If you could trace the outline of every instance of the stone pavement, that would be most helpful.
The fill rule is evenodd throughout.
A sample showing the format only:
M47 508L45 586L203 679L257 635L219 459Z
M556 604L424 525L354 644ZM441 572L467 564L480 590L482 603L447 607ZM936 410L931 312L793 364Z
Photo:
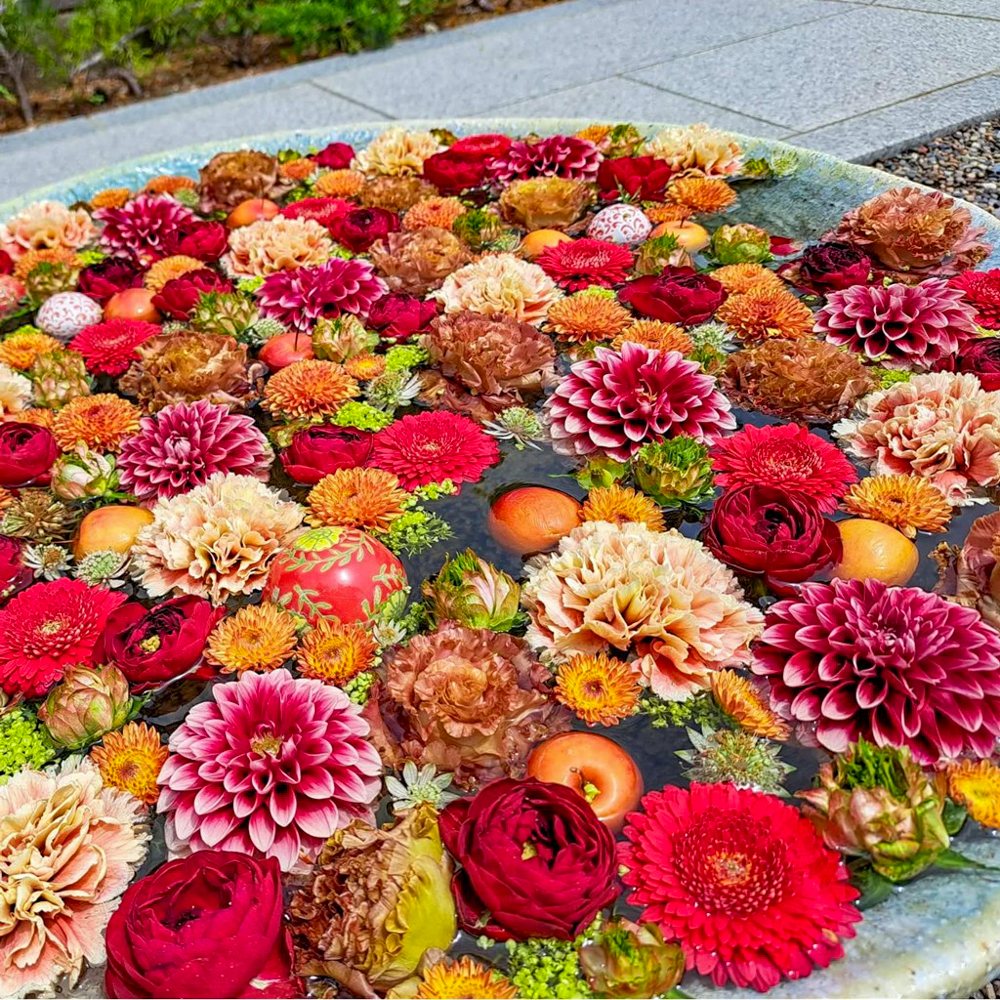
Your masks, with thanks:
M366 121L443 116L554 116L689 123L700 120L753 135L780 138L864 162L929 135L1000 110L1000 0L566 0L562 3L400 42L387 50L335 57L51 125L0 139L0 201L80 172L199 141L226 140L256 133Z

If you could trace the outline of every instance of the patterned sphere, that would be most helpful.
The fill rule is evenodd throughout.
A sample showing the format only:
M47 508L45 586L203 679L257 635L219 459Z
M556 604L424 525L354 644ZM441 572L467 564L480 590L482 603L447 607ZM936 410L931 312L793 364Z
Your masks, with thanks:
M313 625L320 618L337 617L343 622L366 621L390 595L406 586L406 576L403 566L394 554L375 538L357 529L325 526L307 530L274 559L262 597L302 615Z
M637 244L647 239L653 228L653 224L639 207L627 204L615 204L600 210L594 217L587 229L587 237L605 240L618 244Z
M43 303L36 316L36 326L49 335L63 341L69 341L84 329L101 321L103 317L102 307L95 301L80 292L62 292L53 295Z

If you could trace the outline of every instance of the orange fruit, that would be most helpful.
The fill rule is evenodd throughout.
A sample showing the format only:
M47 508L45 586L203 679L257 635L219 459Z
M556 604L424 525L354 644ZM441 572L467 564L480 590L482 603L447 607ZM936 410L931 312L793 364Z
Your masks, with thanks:
M900 586L906 584L916 571L919 561L919 553L914 543L896 529L879 521L862 518L851 518L837 523L843 543L843 556L834 571L834 578L863 580L874 579L890 585Z
M104 315L106 320L111 320L116 318L143 321L153 323L158 322L162 318L152 302L155 292L148 288L134 287L116 293L109 298L104 308Z
M650 232L649 240L668 234L676 236L679 247L693 253L703 249L710 241L709 233L704 227L686 220L671 220L660 223Z
M559 243L572 240L572 238L559 231L551 229L538 229L526 234L520 246L520 253L529 260L534 260L546 249Z
M488 514L487 525L491 535L497 543L507 550L522 556L548 550L555 546L557 541L580 523L582 506L576 499L560 491L546 487L526 486L512 489L504 493L495 500Z
M266 220L274 218L281 208L274 202L268 199L258 198L251 198L242 202L233 209L229 214L226 221L226 226L231 229L239 228L260 220Z
M143 508L120 505L110 505L93 510L84 517L79 526L73 545L74 557L78 560L91 553L110 550L124 554L129 552L140 530L154 520L152 512Z

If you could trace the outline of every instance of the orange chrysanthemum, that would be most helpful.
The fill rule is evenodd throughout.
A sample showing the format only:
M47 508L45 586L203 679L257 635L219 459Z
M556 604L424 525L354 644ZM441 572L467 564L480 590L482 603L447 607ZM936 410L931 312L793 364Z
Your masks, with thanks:
M727 325L735 335L745 342L754 343L773 338L797 339L805 336L813 330L814 320L812 311L789 291L758 284L742 294L732 295L719 307L715 317Z
M359 390L357 382L350 376L343 366L334 362L313 359L296 362L276 372L268 381L265 388L263 405L272 415L290 418L333 415L343 402L357 395Z
M314 161L305 156L279 164L279 175L284 179L295 182L306 181L318 168Z
M306 519L315 526L333 526L354 527L377 532L388 531L392 523L405 512L409 494L399 487L399 481L394 474L376 468L349 468L338 470L324 477L310 491L307 502L311 512Z
M661 531L665 528L662 511L650 497L631 488L614 484L608 487L596 487L591 490L583 506L582 517L584 521L605 521L620 525L627 522L644 523L651 531Z
M843 500L843 507L847 512L860 517L880 521L898 529L910 538L915 538L918 531L938 532L946 531L953 509L943 493L926 478L908 475L876 475L870 476L851 486Z
M606 340L616 336L631 322L632 316L614 297L596 293L582 292L559 299L550 306L547 317L550 328L563 342L574 343Z
M667 191L668 197L676 204L684 206L699 214L714 214L725 210L735 203L737 196L736 191L722 178L712 177L689 176L678 178L669 185Z
M442 961L424 970L419 988L414 995L418 1000L451 1000L455 998L478 998L482 1000L506 1000L517 996L517 989L508 979L491 968L485 967L468 956L464 956L455 962Z
M90 198L89 203L92 209L113 208L121 208L131 199L132 193L130 189L122 187L105 189L96 193Z
M37 357L47 354L62 347L61 343L56 339L39 331L27 330L22 332L16 331L0 342L0 362L12 368L23 371L29 369Z
M675 351L685 354L693 350L693 343L682 327L666 322L655 320L639 320L626 328L612 342L612 348L618 351L624 342L637 343L652 349L662 351Z
M297 642L296 618L272 602L241 607L237 612L218 623L209 637L205 658L208 663L220 667L223 673L268 672L282 666L292 654Z
M577 655L558 666L554 693L556 698L587 724L610 726L633 714L637 706L641 690L635 675L628 664L602 652L594 655Z
M790 737L790 727L772 711L753 683L734 671L726 669L712 672L710 678L713 695L718 706L744 730L758 737L782 741Z
M14 500L14 494L6 489L0 487L0 511L6 509Z
M341 169L327 172L320 175L313 184L316 194L327 197L349 198L357 194L365 184L364 174L359 171L351 169Z
M319 619L314 628L304 635L300 644L296 660L301 675L332 685L342 687L359 674L374 667L379 647L362 623L356 622L345 623L334 617Z
M128 792L147 805L155 804L159 794L157 778L168 756L168 748L163 744L157 731L145 723L129 722L120 731L107 734L102 743L91 751L90 756L97 767L105 784L114 788Z
M647 217L654 223L683 221L691 217L694 213L693 209L685 205L665 203L648 207L644 211Z
M32 408L30 409L7 414L3 418L3 422L13 422L28 423L45 427L51 430L54 422L54 411L46 408Z
M742 294L755 287L767 287L784 290L785 286L776 273L756 263L742 263L724 266L712 272L710 276L721 283L727 292L731 294Z
M204 261L185 255L176 255L161 259L152 265L144 278L144 287L158 293L169 281L205 267Z
M948 769L948 779L949 796L966 807L970 817L983 825L995 829L1000 829L1000 766L988 760L975 761L964 760Z
M105 393L75 398L57 413L53 422L52 431L61 449L67 451L75 449L81 442L91 449L102 452L118 450L123 440L138 430L141 411L131 403L115 395Z
M434 196L418 202L406 212L402 224L404 230L413 231L431 226L451 230L456 219L467 210L459 198Z
M179 175L160 175L149 180L143 189L145 193L172 195L182 190L195 190L198 184L191 178Z
M80 268L80 260L77 254L63 247L57 247L37 250L29 250L17 260L14 271L15 277L24 282L37 267L43 264L60 265L70 270Z
M599 147L611 134L612 130L610 126L594 124L577 131L573 134L577 138L592 142Z
M380 355L375 355L370 352L364 352L344 361L344 367L351 376L359 380L370 380L376 378L385 372L386 364L385 358Z

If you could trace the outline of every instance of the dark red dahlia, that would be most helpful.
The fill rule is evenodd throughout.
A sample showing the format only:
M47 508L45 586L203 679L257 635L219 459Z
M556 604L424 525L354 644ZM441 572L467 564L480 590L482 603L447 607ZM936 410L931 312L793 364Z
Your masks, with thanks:
M311 219L330 230L341 217L357 207L343 198L329 197L316 197L304 199L291 203L280 210L279 214L285 217Z
M573 136L558 135L533 140L518 140L513 142L503 155L486 160L487 177L497 183L508 184L513 180L532 177L553 176L573 179L594 180L603 157L593 142Z
M78 281L78 290L89 297L102 304L119 292L131 287L140 287L143 283L143 271L136 263L120 258L110 257L98 263L83 269L80 273Z
M185 320L198 302L202 294L210 292L229 292L233 290L232 284L216 272L207 267L170 280L152 300L153 306L163 314L177 320Z
M798 260L781 265L777 273L784 279L798 288L823 296L828 292L841 290L860 284L868 284L871 277L871 258L860 248L850 244L830 242L817 244L806 249Z
M605 240L582 238L577 240L560 242L546 248L535 262L562 288L572 292L593 285L609 288L624 281L634 262L634 255L625 247Z
M180 228L189 226L198 220L193 212L172 198L141 194L121 208L104 208L94 213L94 217L105 224L100 239L102 248L113 256L134 259L146 267L171 253L168 242Z
M138 356L135 349L146 340L162 331L160 325L132 319L115 318L86 328L70 342L69 348L82 355L88 371L94 374L104 374L116 377L121 376Z
M1000 337L989 336L968 341L961 346L957 355L943 360L934 370L955 371L965 374L973 374L978 378L983 389L989 392L1000 390Z
M950 279L948 284L964 293L966 302L971 305L976 312L976 322L985 328L1000 330L1000 268L986 271L966 271Z

